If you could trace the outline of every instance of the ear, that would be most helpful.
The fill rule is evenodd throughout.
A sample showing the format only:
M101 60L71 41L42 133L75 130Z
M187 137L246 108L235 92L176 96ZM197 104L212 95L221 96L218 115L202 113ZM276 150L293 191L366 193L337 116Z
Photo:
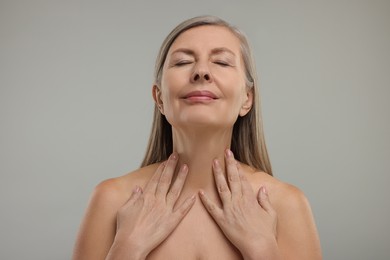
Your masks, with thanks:
M157 107L163 115L163 103L161 97L161 91L159 87L155 83L152 88L152 92L153 98Z
M246 96L243 103L241 108L240 111L239 115L242 117L244 116L251 110L253 102L253 88L247 88L246 95Z

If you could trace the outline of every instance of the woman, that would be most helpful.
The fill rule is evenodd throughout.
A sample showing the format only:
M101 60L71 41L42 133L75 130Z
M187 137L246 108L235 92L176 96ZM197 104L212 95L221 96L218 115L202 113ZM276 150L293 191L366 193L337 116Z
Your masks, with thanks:
M152 131L147 151L141 168L122 177L106 180L96 187L84 218L75 247L73 259L301 259L321 259L319 240L309 205L301 190L272 178L272 172L265 145L259 111L258 89L255 70L246 38L240 31L219 18L208 16L203 16L184 21L168 35L161 48L156 63L153 96L156 104Z

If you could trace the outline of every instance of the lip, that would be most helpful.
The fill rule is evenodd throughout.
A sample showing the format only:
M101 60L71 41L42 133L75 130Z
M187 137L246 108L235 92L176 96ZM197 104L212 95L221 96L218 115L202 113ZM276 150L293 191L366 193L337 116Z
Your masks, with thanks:
M213 93L209 91L194 91L187 93L183 98L183 99L192 100L210 100L217 99L217 96Z

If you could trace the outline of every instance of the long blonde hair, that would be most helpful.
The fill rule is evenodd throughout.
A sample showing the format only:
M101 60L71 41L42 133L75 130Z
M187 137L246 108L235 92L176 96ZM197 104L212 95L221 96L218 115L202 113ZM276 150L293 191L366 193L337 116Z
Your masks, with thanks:
M186 20L173 29L163 42L156 60L154 78L155 84L160 86L163 68L168 52L172 44L181 33L192 28L207 25L213 25L227 27L240 41L241 52L245 66L246 78L247 87L252 89L253 93L253 102L251 110L244 116L238 118L233 127L233 131L231 145L231 149L237 160L257 169L272 175L272 170L265 142L261 117L259 91L257 76L255 65L246 36L238 29L220 18L213 16L200 16ZM148 145L141 167L166 160L173 151L172 128L170 124L155 105L153 123Z

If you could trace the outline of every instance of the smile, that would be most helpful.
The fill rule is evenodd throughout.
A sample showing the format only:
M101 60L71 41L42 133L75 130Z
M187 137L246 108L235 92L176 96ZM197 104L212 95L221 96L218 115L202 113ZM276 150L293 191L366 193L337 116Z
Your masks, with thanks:
M218 99L216 95L213 93L209 91L192 91L184 96L183 99L190 101L196 102L209 101L213 100Z

